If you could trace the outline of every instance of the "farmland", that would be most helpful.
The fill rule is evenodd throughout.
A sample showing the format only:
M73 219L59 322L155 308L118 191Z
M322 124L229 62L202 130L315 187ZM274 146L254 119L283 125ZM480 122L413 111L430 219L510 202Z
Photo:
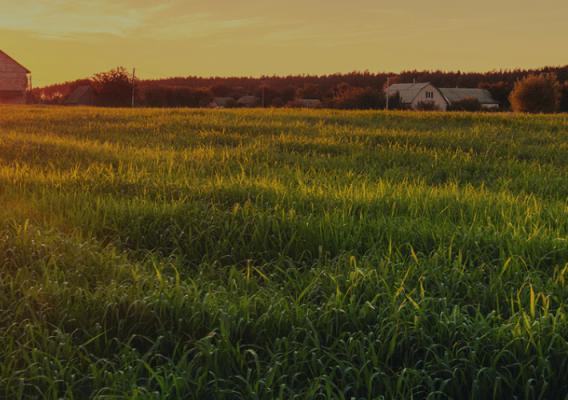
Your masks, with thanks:
M214 398L300 399L319 398L565 398L568 389L568 117L430 113L310 111L111 110L82 108L0 107L0 398L137 398L141 399Z

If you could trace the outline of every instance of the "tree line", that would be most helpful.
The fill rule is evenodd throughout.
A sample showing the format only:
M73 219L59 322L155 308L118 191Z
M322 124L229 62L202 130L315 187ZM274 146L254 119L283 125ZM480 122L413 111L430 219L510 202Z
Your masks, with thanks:
M34 89L30 98L31 103L62 104L75 89L81 86L89 86L96 94L94 105L123 107L131 104L133 92L136 105L147 107L207 107L217 98L229 98L238 99L244 96L254 96L258 101L257 106L274 107L286 107L302 106L302 99L318 100L318 106L329 108L352 109L385 109L386 99L383 90L389 78L391 83L429 82L438 87L483 88L489 90L504 110L513 109L521 111L531 111L512 98L515 87L524 81L531 80L533 89L524 98L542 95L542 91L536 90L535 81L550 82L555 104L546 106L546 110L568 112L568 65L561 67L548 67L530 70L522 69L494 71L485 73L473 73L438 71L405 71L398 74L361 72L315 76L311 75L247 77L178 77L155 80L134 80L125 69L120 67L107 72L97 74L90 78ZM402 107L395 97L390 100L390 108ZM228 106L238 105L235 101ZM539 103L537 98L533 103Z

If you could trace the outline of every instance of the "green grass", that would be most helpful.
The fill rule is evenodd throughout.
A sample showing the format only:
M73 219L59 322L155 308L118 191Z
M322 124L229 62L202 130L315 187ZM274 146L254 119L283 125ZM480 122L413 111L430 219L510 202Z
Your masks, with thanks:
M0 398L171 399L186 398L257 399L407 399L568 398L568 116L533 116L376 112L287 111L122 110L1 107L0 120Z

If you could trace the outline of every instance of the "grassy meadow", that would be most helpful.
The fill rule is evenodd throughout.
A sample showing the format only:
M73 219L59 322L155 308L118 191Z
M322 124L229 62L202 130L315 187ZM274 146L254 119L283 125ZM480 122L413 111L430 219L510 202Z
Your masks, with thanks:
M120 110L0 106L0 398L97 399L406 399L568 398L568 117L427 113L266 110L215 111L203 110Z

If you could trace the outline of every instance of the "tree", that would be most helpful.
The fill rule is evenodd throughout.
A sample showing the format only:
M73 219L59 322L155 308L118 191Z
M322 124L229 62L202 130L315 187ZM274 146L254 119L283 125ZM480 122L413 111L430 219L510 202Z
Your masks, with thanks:
M500 82L489 83L491 82L481 82L478 87L482 89L487 89L491 94L494 99L498 101L503 109L509 109L510 105L509 100L509 96L514 86L514 82L498 81Z
M321 100L323 96L322 90L319 85L310 83L308 83L303 85L303 87L299 88L297 92L297 98L312 99L319 99Z
M125 107L130 105L133 87L133 83L131 77L123 67L118 67L118 68L105 72L96 74L92 79L94 88L100 105L112 107Z
M337 86L333 102L333 107L344 109L375 109L384 108L385 100L384 96L380 90L369 87L361 88L363 87L354 87L346 83L342 83Z
M233 90L231 87L225 84L217 84L213 86L212 85L211 90L212 94L216 97L227 97L231 95Z
M402 100L399 92L398 91L388 96L388 109L391 110L401 110L405 108L404 103L403 105ZM386 98L385 100L385 108L386 106Z
M539 75L529 75L516 83L510 95L509 99L513 110L517 112L540 113L554 113L558 108L560 97L560 86L554 74L541 74Z
M562 112L568 112L568 81L566 81L562 87L561 91L561 95L558 110Z

